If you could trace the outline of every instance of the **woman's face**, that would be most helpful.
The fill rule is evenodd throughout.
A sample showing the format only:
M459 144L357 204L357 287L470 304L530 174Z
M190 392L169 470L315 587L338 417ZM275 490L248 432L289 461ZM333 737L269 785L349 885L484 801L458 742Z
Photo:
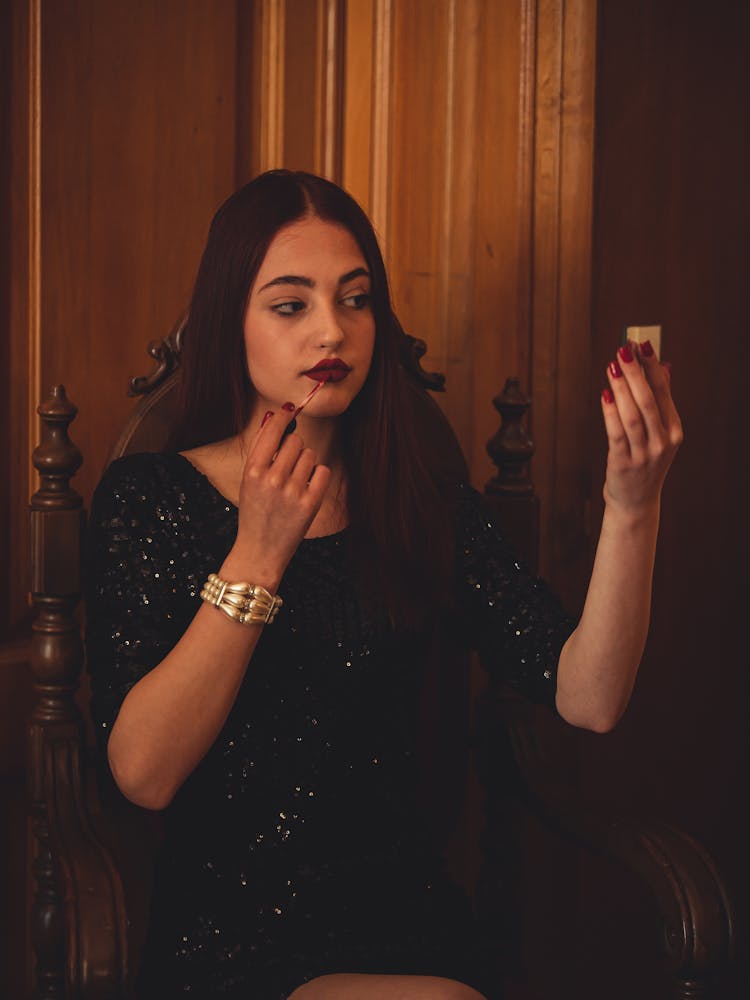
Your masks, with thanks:
M278 232L269 247L251 291L244 319L244 336L248 368L256 396L251 420L259 420L267 410L277 411L285 402L300 403L316 383L325 377L326 382L303 412L310 417L336 417L345 411L365 383L371 362L375 336L375 323L370 301L370 276L364 256L352 234L343 227L312 216L289 225Z

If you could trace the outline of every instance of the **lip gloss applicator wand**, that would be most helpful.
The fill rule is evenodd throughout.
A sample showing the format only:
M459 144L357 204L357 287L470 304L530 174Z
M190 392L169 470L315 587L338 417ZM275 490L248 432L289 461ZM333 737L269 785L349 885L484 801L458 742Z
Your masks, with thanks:
M325 385L327 380L323 379L315 384L308 394L304 399L296 408L292 419L285 429L280 441L281 446L286 437L296 429L296 419L298 415L302 410L311 400L320 388Z

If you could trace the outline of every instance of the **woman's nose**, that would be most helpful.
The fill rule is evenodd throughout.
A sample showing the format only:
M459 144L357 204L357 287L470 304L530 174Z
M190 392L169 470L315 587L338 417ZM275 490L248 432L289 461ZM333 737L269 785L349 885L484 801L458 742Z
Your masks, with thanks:
M318 340L319 346L330 347L337 346L341 344L344 338L344 333L335 306L327 306L319 311L318 316L318 325L316 331L316 336Z

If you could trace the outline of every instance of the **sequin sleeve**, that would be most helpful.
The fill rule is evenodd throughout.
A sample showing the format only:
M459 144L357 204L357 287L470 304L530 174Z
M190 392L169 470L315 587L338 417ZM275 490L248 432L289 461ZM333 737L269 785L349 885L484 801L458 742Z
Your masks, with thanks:
M458 544L458 618L466 641L479 652L481 663L491 674L534 701L554 706L559 655L563 645L575 626L574 620L565 613L559 601L545 582L527 571L497 528L493 515L481 496L468 485L459 487L457 510Z
M184 511L185 497L167 475L167 464L157 455L135 455L111 464L93 496L86 541L85 568L86 637L87 665L91 680L91 711L98 738L103 745L128 691L169 652L179 639L197 609L195 578L191 575L185 537L178 520L190 517Z

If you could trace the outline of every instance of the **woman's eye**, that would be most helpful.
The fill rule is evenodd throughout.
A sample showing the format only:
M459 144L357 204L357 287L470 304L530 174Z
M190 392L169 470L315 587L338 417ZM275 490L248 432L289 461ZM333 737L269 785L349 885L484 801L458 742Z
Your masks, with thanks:
M274 312L281 315L292 315L304 308L304 304L302 302L295 300L275 304L271 307Z
M370 295L366 293L359 293L346 297L340 300L342 304L350 308L360 310L366 307L369 303L370 299Z

